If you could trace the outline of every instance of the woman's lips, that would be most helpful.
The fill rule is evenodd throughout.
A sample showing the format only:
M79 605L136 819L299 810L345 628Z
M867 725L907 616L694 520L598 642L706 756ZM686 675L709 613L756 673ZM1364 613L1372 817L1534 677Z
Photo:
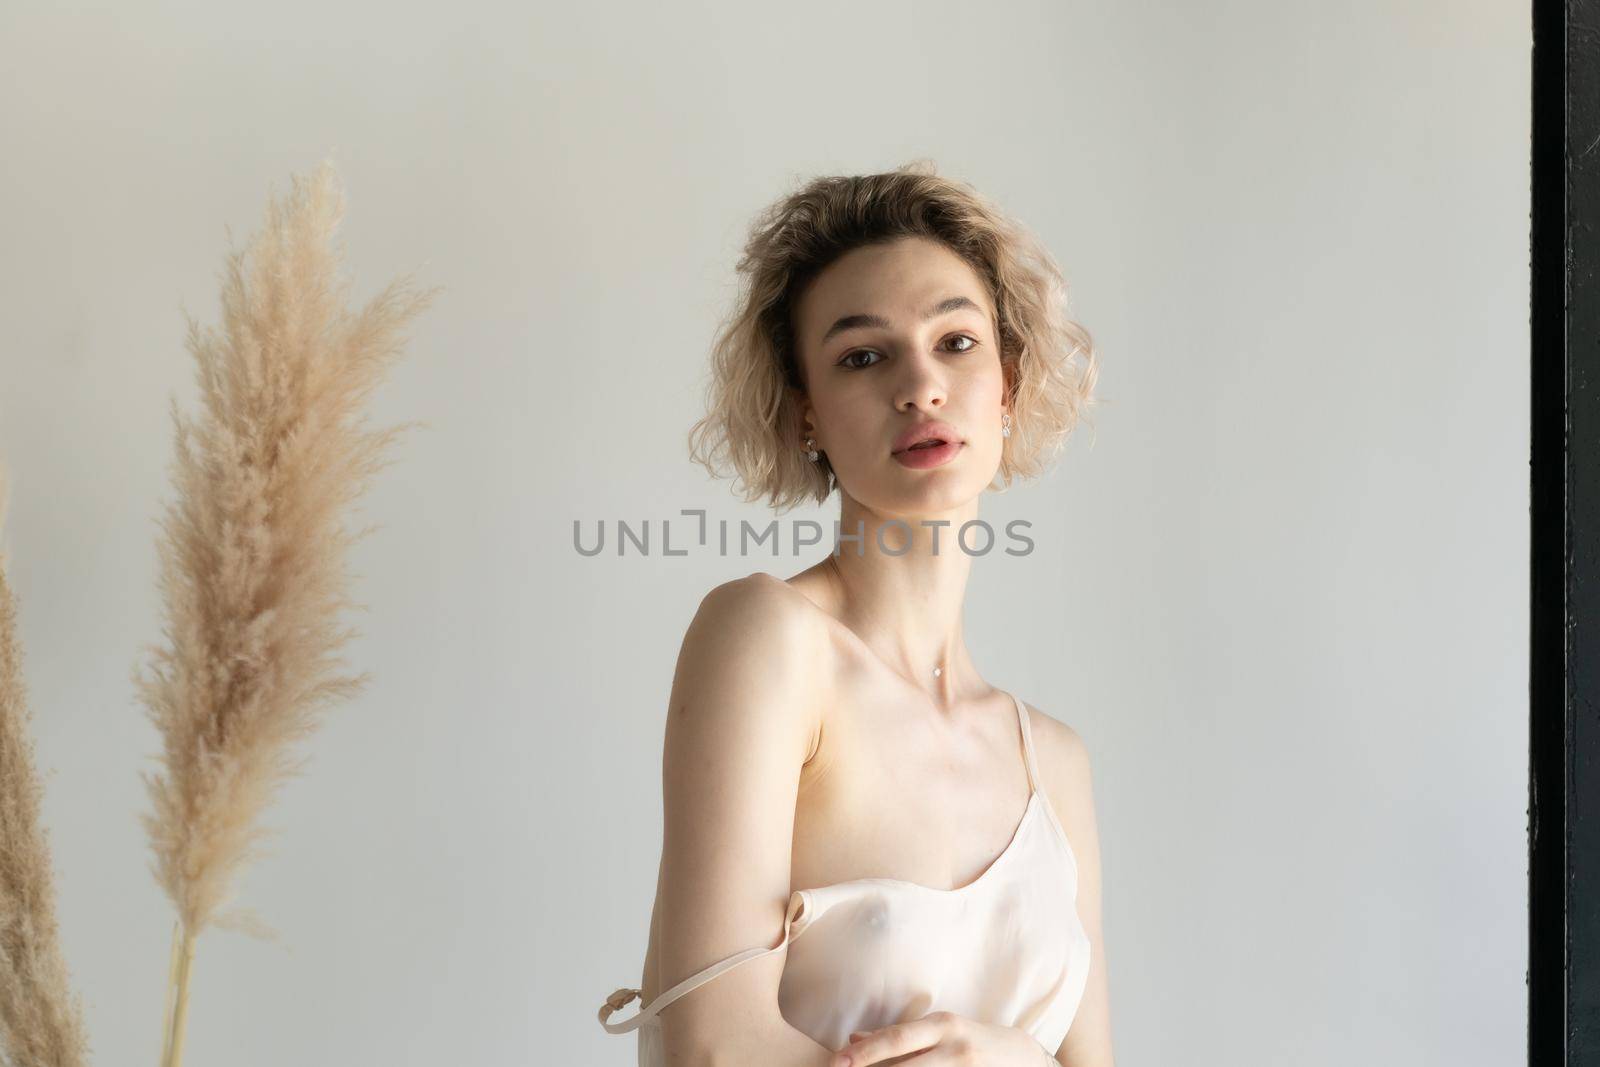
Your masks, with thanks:
M940 466L951 460L964 445L960 442L941 442L935 445L909 448L893 454L894 458L904 466L913 469L925 469Z

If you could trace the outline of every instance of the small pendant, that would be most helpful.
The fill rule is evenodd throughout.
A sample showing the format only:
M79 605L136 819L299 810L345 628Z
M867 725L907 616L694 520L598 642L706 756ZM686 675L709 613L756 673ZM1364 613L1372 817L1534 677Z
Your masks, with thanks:
M933 673L935 677L940 677L942 673L942 669L938 667L934 667Z

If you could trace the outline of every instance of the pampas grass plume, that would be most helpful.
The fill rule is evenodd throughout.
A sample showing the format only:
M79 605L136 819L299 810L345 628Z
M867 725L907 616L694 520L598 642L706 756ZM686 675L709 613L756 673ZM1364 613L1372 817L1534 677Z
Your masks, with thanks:
M355 632L339 625L340 610L357 606L349 600L345 550L371 529L351 532L342 524L343 512L386 461L385 452L405 425L369 432L362 423L361 406L403 347L402 329L438 291L414 292L405 278L393 283L357 313L346 311L347 284L336 279L339 258L330 243L345 207L331 162L324 161L309 181L296 177L286 201L269 198L265 227L242 253L229 253L224 276L221 331L203 330L190 318L186 346L196 362L201 412L186 418L174 402L176 499L166 506L158 542L166 644L148 647L148 671L135 668L134 683L163 742L160 773L143 775L153 810L142 817L153 852L152 872L176 908L163 1064L180 1063L194 938L211 924L269 933L248 910L225 912L239 871L261 851L263 810L280 785L300 770L294 749L316 729L324 711L361 691L368 676L349 674L338 653Z
M68 973L58 947L52 868L46 836L39 819L42 792L28 730L31 719L23 678L15 599L7 575L5 554L0 551L0 1061L21 1067L79 1067L89 1061L80 1000L69 992ZM0 531L3 535L6 504L6 482L0 471Z

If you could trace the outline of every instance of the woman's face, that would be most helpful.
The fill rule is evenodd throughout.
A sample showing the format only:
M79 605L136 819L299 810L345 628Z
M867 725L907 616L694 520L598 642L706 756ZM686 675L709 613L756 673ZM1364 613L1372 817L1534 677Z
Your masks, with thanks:
M810 395L800 398L802 427L810 425L818 449L826 453L843 491L878 514L903 516L955 510L972 501L993 481L1002 455L1001 421L1005 392L993 307L983 281L963 259L935 240L913 237L854 249L823 270L803 292L795 310L798 351ZM930 420L944 423L958 443L941 462L938 454L896 453L904 433Z

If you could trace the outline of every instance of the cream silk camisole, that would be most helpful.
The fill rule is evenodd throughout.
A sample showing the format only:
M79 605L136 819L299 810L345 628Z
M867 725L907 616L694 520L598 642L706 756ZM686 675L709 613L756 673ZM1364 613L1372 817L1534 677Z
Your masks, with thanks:
M769 948L752 948L729 957L666 989L629 1019L611 1023L610 1016L642 993L637 989L618 989L598 1011L601 1025L615 1035L639 1028L639 1067L661 1067L666 1063L658 1013L678 998L743 962L787 949L777 998L784 1020L832 1052L844 1048L851 1031L876 1029L944 1009L975 1020L1024 1029L1053 1056L1069 1029L1087 981L1091 945L1077 913L1077 863L1065 833L1041 789L1026 707L1012 694L1019 718L1023 752L1031 793L1021 820L1005 850L973 882L949 891L891 878L865 878L791 892L781 941Z

